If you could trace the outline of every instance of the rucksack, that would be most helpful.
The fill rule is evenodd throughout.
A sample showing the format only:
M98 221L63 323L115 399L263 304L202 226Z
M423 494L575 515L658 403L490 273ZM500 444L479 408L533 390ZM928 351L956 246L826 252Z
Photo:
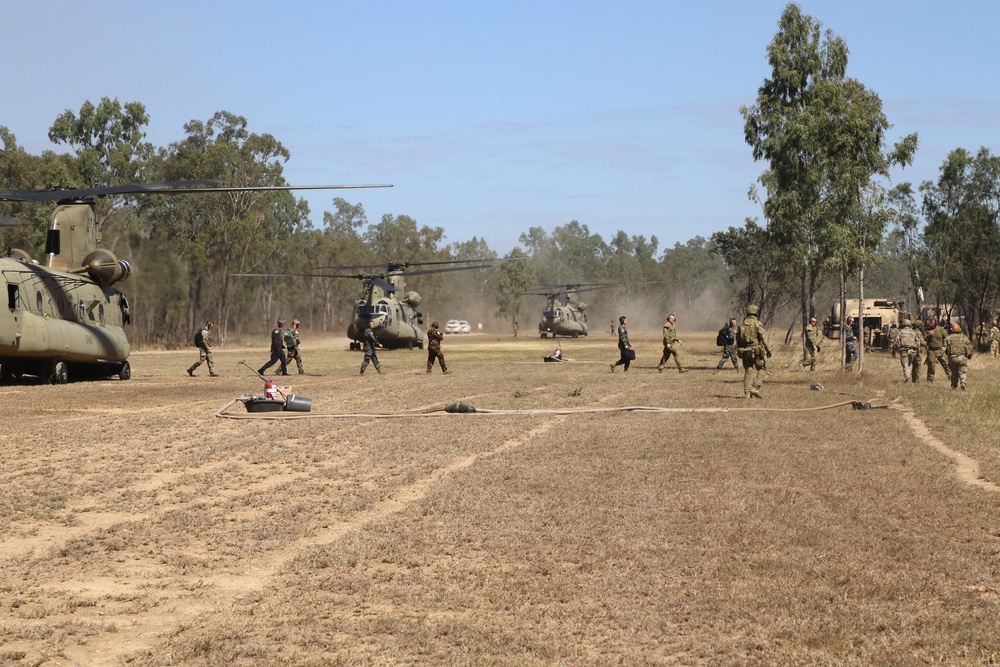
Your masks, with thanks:
M725 326L719 330L717 337L716 345L722 347L732 344L732 340L730 339L729 326Z
M737 330L737 343L739 347L749 347L758 345L757 334L757 330L753 323L746 320L740 324Z
M203 335L204 329L199 329L196 333L194 337L194 345L197 347L201 347L204 342Z
M295 337L294 330L290 329L285 331L284 336L285 343L286 347L294 348L297 344Z

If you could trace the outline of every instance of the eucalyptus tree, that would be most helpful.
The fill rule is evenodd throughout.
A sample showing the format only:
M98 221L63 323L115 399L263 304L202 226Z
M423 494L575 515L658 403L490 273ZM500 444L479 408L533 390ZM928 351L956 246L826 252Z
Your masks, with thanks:
M158 198L155 223L175 243L187 269L189 304L187 315L188 331L209 312L221 323L223 338L230 323L243 324L230 315L236 301L256 311L256 326L267 328L276 295L283 287L278 282L262 281L254 288L247 282L231 276L237 273L285 270L283 251L293 235L303 230L308 222L308 208L304 200L298 200L288 192L234 192L179 198ZM205 122L193 120L184 126L185 138L159 151L158 166L164 180L199 179L221 179L230 185L267 186L285 185L282 166L291 155L273 135L250 133L246 118L220 110ZM256 289L256 308L245 298L249 289Z
M760 319L766 325L771 321L776 311L788 304L794 297L793 281L796 269L789 263L784 255L785 249L773 239L771 229L759 226L755 219L747 218L742 228L730 227L727 231L713 233L711 240L714 251L719 254L729 271L728 278L732 286L735 299L741 313L751 302L760 308Z
M494 291L494 299L497 305L497 316L504 318L510 318L512 324L518 321L523 300L527 289L532 285L536 278L534 268L527 254L519 248L513 248L503 259L499 264L496 287Z
M145 140L149 117L143 104L136 102L120 103L118 99L104 98L96 105L88 100L80 108L78 113L68 109L58 116L49 129L48 138L55 144L66 144L73 150L78 178L73 181L88 187L136 183L148 180L148 167L155 150L152 144ZM143 203L133 198L118 196L100 198L95 209L106 247L117 253L134 253L147 230L137 214L137 207Z
M909 164L918 142L915 133L904 138L890 150L886 148L885 134L890 126L882 112L881 100L857 81L846 77L848 50L845 42L828 30L821 36L821 24L790 3L781 15L779 29L767 51L773 74L760 88L755 106L740 109L745 121L745 137L757 160L766 160L770 166L759 179L768 194L763 209L778 242L790 251L788 256L799 273L802 327L815 312L815 296L820 276L826 266L837 265L843 277L847 269L862 267L879 245L888 217L870 207L873 197L873 178L888 178L889 166Z
M986 317L1000 295L1000 271L997 263L1000 256L1000 160L984 147L974 156L964 149L956 149L949 154L941 168L937 182L926 181L921 186L923 215L926 223L923 236L930 265L935 269L935 275L928 277L930 298L936 305L961 304L967 317Z

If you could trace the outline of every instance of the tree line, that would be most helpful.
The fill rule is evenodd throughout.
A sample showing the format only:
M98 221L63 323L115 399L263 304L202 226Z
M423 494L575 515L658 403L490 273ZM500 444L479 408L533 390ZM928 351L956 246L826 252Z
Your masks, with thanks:
M788 323L788 335L832 302L850 295L910 296L914 312L924 303L955 305L972 321L992 317L1000 295L1000 160L984 147L975 153L958 147L947 157L936 182L890 184L889 168L911 164L919 143L916 132L888 146L889 125L877 95L847 75L847 44L789 3L767 52L773 73L760 87L754 104L742 108L746 143L765 167L749 196L762 207L762 218L661 249L657 238L617 231L608 241L574 219L549 231L533 226L520 235L517 247L500 253L480 238L448 242L443 228L422 224L408 215L387 213L372 221L362 206L336 196L318 224L312 223L307 203L288 192L106 197L97 202L104 245L136 267L132 278L122 286L134 308L130 339L139 346L187 345L192 331L211 317L225 340L262 334L278 313L293 313L311 330L343 335L362 287L351 279L295 277L241 278L240 273L330 273L329 267L478 259L496 259L493 269L423 275L413 281L431 315L472 311L494 331L523 319L521 330L528 332L544 303L531 288L602 282L614 287L588 294L590 326L601 328L625 312L635 328L657 328L670 311L689 329L712 330L752 302L760 305L764 322ZM292 156L276 136L251 132L247 118L225 111L183 125L183 138L162 148L145 141L149 117L142 103L103 99L60 114L49 129L49 140L67 151L29 155L6 127L0 126L0 189L41 189L216 178L228 185L286 186L282 169ZM0 203L0 214L26 224L0 228L4 251L19 247L39 257L53 205Z

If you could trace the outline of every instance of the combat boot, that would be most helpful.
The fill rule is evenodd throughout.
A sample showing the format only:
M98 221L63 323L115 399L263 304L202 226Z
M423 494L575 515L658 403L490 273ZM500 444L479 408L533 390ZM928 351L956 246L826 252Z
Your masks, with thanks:
M749 396L754 398L761 399L762 399L762 396L760 392L756 389L751 389L749 393Z
M193 367L187 369L187 374L188 372L189 376L194 377L194 372L195 368Z
M689 372L690 369L682 368L678 369L679 374L680 373L685 373Z

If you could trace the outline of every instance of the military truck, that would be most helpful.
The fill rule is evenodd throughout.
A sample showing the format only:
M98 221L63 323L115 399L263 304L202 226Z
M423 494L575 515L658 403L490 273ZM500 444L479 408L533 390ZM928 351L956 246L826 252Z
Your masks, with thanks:
M866 342L873 348L887 350L889 345L889 330L893 324L900 326L903 319L908 319L910 315L906 308L905 298L883 298L865 299L863 318L859 317L859 299L846 299L846 316L855 318L856 322L861 322L857 330L863 340L865 327L870 330L870 339ZM831 339L839 339L841 327L840 301L833 303L830 316L823 323L824 336Z

